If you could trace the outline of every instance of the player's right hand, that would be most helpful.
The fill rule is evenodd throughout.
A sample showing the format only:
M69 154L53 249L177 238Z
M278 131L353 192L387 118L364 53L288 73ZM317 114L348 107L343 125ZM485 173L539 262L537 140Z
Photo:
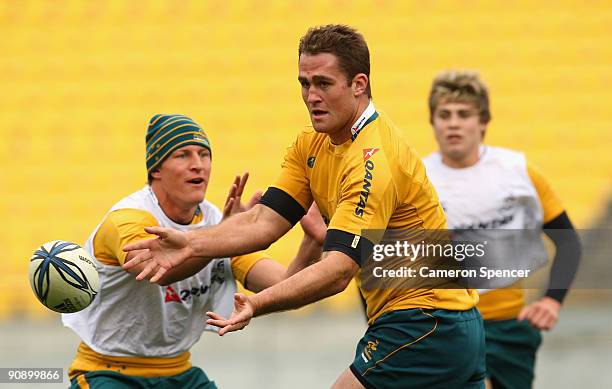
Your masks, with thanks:
M141 263L148 262L144 268L135 279L142 280L151 274L155 274L150 278L150 282L154 283L160 280L167 271L179 265L193 255L187 238L185 233L170 228L156 227L145 227L145 231L158 236L155 238L141 241L126 246L122 249L127 252L138 250L144 250L123 265L124 270L132 268Z
M254 314L255 309L249 297L241 293L236 293L234 296L234 309L230 318L226 319L219 315L213 312L207 312L206 315L210 318L205 322L209 325L220 327L218 334L222 336L227 333L244 329L250 322Z

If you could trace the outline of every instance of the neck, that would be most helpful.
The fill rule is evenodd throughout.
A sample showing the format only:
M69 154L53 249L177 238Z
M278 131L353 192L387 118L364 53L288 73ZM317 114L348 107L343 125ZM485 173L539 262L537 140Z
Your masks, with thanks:
M370 100L367 96L363 95L358 101L357 107L354 114L345 125L342 129L333 134L329 134L330 139L333 144L338 145L343 143L351 139L352 134L351 129L354 124L368 107Z
M457 169L470 167L476 164L480 159L480 153L478 147L475 151L463 156L454 158L448 155L442 154L442 162L446 165L452 168L456 168Z
M191 223L195 215L198 205L181 205L171 201L167 193L162 190L153 182L151 187L158 201L158 203L165 215L173 221L177 223L186 225Z

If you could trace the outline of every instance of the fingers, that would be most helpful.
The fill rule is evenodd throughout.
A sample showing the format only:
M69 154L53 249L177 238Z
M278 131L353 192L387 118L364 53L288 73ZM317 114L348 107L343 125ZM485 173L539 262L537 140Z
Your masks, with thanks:
M235 197L237 189L237 185L235 181L230 187L226 200L226 207L228 203L228 202Z
M206 320L206 324L221 328L218 333L221 337L222 336L227 333L243 329L248 324L249 320L244 320L241 315L237 315L229 320L213 312L206 312L207 316L211 319Z
M233 207L235 202L235 199L233 198L229 198L228 196L228 198L225 205L223 213L223 217L224 219L230 217L232 214Z
M550 317L544 317L542 318L536 322L532 323L532 326L541 330L549 331L554 325L554 320Z
M241 293L235 293L234 298L235 305L236 307L241 306L245 306L248 300L247 296L245 294Z
M215 314L214 318L209 314L212 312L207 313L207 315L211 318L206 320L206 324L216 326L222 328L233 324L231 321L226 319L219 315Z
M528 320L529 324L535 328L542 330L549 330L553 328L556 323L558 319L558 315L556 313L537 303L535 303L526 307L521 311L517 317L517 320Z
M216 312L209 311L205 314L210 318L214 320L226 320L225 318L220 315L215 313Z
M243 176L240 179L236 196L239 198L242 196L243 192L249 177L249 173L247 172L245 172Z
M158 269L156 275L151 278L150 282L153 283L157 283L163 276L167 271L167 269L163 267L160 266Z
M533 326L542 330L549 330L553 328L558 318L556 315L543 308L535 314L530 321Z
M241 330L247 326L248 322L239 322L239 323L232 325L227 326L222 328L219 332L219 336L223 336L227 333L236 331Z
M526 319L528 315L530 310L530 306L529 306L522 308L516 320L521 321Z
M208 312L206 313L209 318L206 322L208 325L212 325L220 328L218 334L222 336L229 332L240 330L248 325L253 315L252 309L250 309L247 296L237 292L234 296L234 312L229 320L213 312Z
M163 239L167 239L169 235L168 230L167 228L154 226L152 227L146 227L144 228L147 233L156 235L161 238Z
M156 240L158 238L152 238L154 239L150 239L144 240L130 244L127 245L123 247L123 252L128 252L137 250L150 249L152 244L152 241Z
M532 312L532 313L529 318L530 323L534 326L537 327L545 318L547 314L547 313L544 309L540 307L536 307Z
M149 262L140 273L136 276L136 280L140 281L146 279L148 275L152 273L158 267L157 263L153 261L149 261Z
M138 254L133 258L126 262L124 264L122 267L124 270L128 270L143 262L150 260L152 256L151 252L148 250L144 250Z

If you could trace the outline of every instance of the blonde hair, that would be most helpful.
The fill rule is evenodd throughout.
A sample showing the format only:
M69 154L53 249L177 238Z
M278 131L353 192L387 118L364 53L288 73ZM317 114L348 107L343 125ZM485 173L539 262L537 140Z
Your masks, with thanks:
M478 73L474 71L467 71L449 70L439 73L434 79L431 88L429 98L430 120L433 124L433 115L438 105L444 102L456 102L473 103L479 111L480 122L486 124L491 120L491 116L489 106L488 90L485 84L479 77Z

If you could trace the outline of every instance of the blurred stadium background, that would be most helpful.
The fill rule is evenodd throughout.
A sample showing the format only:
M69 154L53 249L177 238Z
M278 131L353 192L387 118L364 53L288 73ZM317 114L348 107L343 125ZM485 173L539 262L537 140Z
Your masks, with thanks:
M309 122L297 84L297 42L312 24L349 23L363 32L371 50L373 96L378 108L386 111L405 132L422 156L436 149L429 124L426 100L431 80L441 70L452 68L477 69L490 87L493 118L486 140L489 144L521 149L548 177L580 229L603 227L610 231L612 187L611 119L612 85L612 4L608 1L320 1L76 1L0 1L0 166L0 218L3 228L0 240L4 268L0 275L0 367L68 365L78 341L69 330L60 328L59 318L36 301L27 281L28 260L37 245L56 238L82 243L114 202L145 184L144 134L149 117L156 113L184 113L201 123L211 137L214 153L212 181L206 198L221 205L234 174L251 171L248 193L274 182L283 153L300 129ZM364 329L354 289L299 312L258 320L262 323L223 344L209 335L194 350L194 359L223 387L241 387L245 381L259 387L288 387L294 378L304 387L327 387L352 358L354 344ZM612 387L609 366L612 361L612 314L608 296L602 290L573 292L556 331L547 335L538 363L538 388ZM268 251L285 264L291 259L301 234L298 228ZM593 257L609 268L610 251ZM584 270L592 264L585 257Z

